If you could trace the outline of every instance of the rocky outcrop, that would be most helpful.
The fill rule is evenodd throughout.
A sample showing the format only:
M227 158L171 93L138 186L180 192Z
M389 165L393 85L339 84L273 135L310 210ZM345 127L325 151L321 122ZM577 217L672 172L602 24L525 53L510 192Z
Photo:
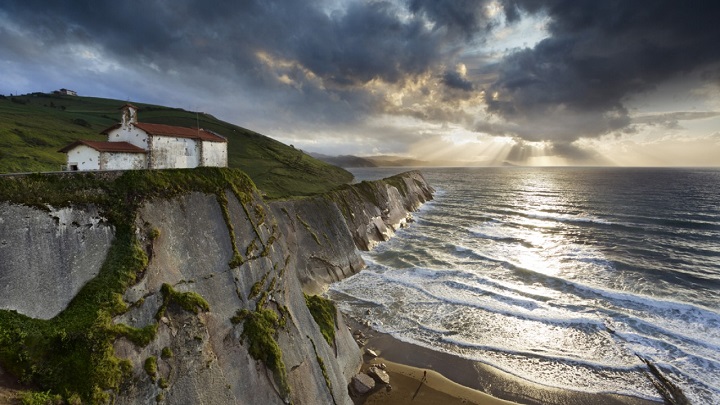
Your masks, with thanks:
M369 250L378 243L388 240L398 228L406 225L412 218L410 213L418 209L423 203L432 199L433 188L429 186L420 171L411 171L379 181L365 182L349 186L342 190L333 192L328 195L340 208L357 247L362 250Z
M386 371L374 366L368 369L366 373L375 380L378 384L390 384L390 378Z
M367 374L360 373L352 378L350 387L353 394L359 396L365 395L366 394L375 388L375 380Z
M335 313L335 341L327 341L306 305L305 295L323 292L328 284L352 275L364 266L358 251L388 238L432 192L420 173L414 172L378 182L365 182L325 196L267 203L256 194L227 190L222 196L193 191L170 199L151 199L138 207L133 225L136 240L147 256L147 266L119 300L128 308L112 318L113 329L122 331L113 346L115 356L122 360L128 374L114 396L115 404L155 403L280 404L352 404L346 385L361 367L361 354L340 313ZM114 237L114 228L106 224L94 206L75 206L59 211L46 211L14 204L2 204L0 212L0 252L0 287L12 295L0 295L0 309L13 310L34 318L50 318L63 310L81 286L97 275ZM126 330L149 331L149 338L144 341Z

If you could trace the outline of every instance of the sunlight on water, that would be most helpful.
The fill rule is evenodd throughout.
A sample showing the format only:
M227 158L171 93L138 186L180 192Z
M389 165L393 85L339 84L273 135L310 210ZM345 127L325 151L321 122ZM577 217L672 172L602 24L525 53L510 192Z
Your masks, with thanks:
M720 402L720 252L716 241L720 240L720 171L707 170L591 169L490 168L486 169L425 169L425 176L438 191L435 201L422 208L412 226L365 255L369 268L331 287L330 293L344 311L369 320L378 328L403 340L488 364L539 384L591 392L610 392L656 399L660 398L643 373L646 368L636 355L650 358L698 404ZM382 170L368 169L378 179Z

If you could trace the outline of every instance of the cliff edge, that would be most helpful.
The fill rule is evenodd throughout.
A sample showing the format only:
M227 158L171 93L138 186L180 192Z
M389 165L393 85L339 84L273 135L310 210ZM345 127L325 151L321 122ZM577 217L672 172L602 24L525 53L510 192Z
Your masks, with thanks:
M418 171L374 182L363 182L319 197L265 202L243 172L230 169L193 169L115 174L35 175L0 179L0 298L0 365L7 374L63 397L68 403L235 403L352 404L346 385L359 368L362 355L332 302L313 297L332 283L360 271L364 265L357 249L367 249L391 236L422 203L432 198L432 190Z

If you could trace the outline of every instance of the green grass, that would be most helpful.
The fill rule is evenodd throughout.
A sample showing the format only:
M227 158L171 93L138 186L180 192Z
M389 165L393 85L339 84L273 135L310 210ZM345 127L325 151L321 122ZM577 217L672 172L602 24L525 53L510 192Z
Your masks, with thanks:
M60 405L64 403L61 396L57 395L54 395L49 392L26 392L21 395L21 405L53 405L57 404Z
M137 328L122 324L115 324L114 330L118 336L124 336L127 338L137 346L144 347L148 345L155 337L158 329L158 324L151 324L141 328Z
M106 140L99 132L119 122L120 116L119 108L127 102L119 100L34 93L29 95L10 97L0 97L0 173L48 171L57 171L66 161L65 155L56 151L77 139ZM141 122L158 123L188 127L200 127L211 130L227 138L229 167L242 169L262 191L272 198L311 195L326 192L352 180L352 175L343 169L325 163L311 157L299 150L247 129L219 120L208 114L198 114L180 109L137 103L133 103L140 108L138 117Z

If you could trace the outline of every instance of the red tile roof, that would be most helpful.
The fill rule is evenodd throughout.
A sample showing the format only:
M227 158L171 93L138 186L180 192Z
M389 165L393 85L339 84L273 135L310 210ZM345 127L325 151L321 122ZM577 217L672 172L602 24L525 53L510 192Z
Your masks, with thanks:
M133 125L151 135L187 138L213 142L227 142L227 139L210 131L202 129L181 127L161 124L145 123L134 123ZM100 132L103 134L107 134L111 131L121 127L121 124L116 124Z
M59 150L58 152L66 153L68 152L77 146L84 145L101 152L115 152L138 153L147 153L147 151L141 148L126 142L113 142L95 141L79 140Z
M199 139L203 141L220 142L228 142L225 138L206 130L181 127L161 124L141 123L136 123L135 126L152 135L153 135L188 138L195 139Z

